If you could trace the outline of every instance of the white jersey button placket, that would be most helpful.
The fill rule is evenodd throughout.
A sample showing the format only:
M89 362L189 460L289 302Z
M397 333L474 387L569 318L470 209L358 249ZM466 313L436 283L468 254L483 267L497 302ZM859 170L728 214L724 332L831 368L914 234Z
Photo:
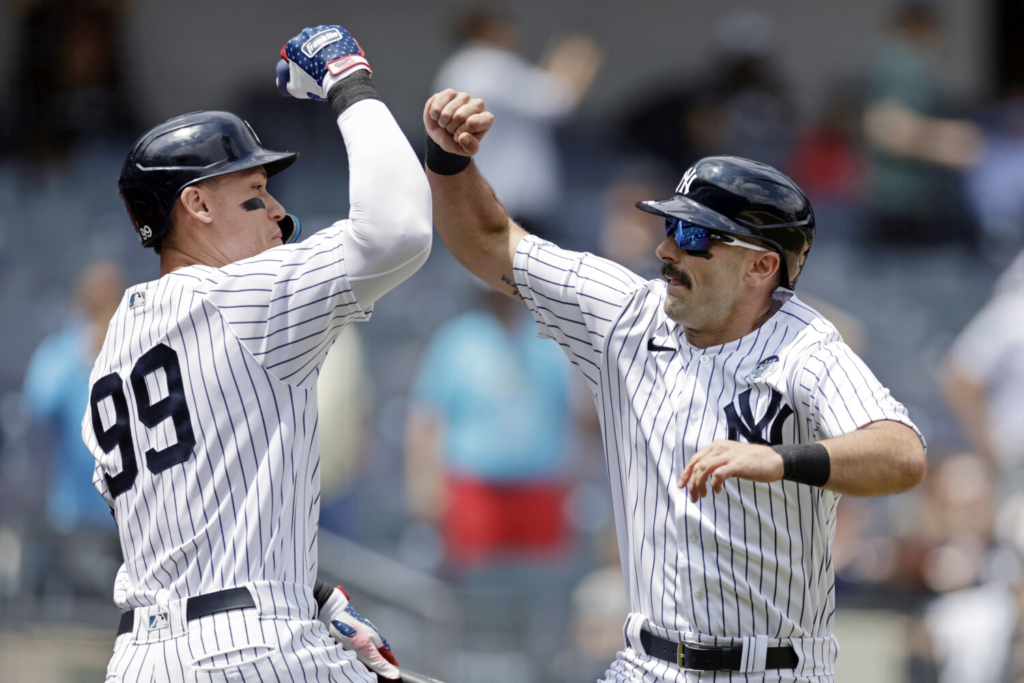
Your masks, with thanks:
M685 343L681 343L680 356L684 364L683 375L677 401L676 426L676 438L680 454L680 464L677 471L681 472L694 452L700 438L698 425L706 404L706 397L702 391L701 380L709 372L706 363L709 359L698 350L686 347ZM689 501L687 490L673 486L676 503L678 551L681 567L690 560L690 570L680 570L678 579L681 591L692 594L698 585L703 587L703 576L696 570L701 564L699 557L701 552L699 528L700 522L695 508ZM698 624L696 614L684 614L690 624ZM690 611L690 600L680 601L685 613Z

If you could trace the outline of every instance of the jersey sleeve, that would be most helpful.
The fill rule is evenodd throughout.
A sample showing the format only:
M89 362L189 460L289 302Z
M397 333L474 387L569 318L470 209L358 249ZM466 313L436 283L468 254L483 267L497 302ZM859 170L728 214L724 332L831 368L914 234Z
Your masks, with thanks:
M272 375L286 383L305 388L315 385L316 371L342 328L350 322L369 320L373 306L363 310L354 297L347 275L344 256L345 221L341 221L298 244L281 246L221 268L192 268L180 276L194 278L189 284L217 309L233 333L258 362Z
M526 236L520 242L514 260L514 274L516 286L533 315L538 327L538 336L553 339L561 346L571 362L579 368L587 379L592 391L596 391L599 384L600 362L604 339L623 304L630 294L646 283L643 279L615 263L588 253L564 250L534 236Z
M849 433L874 422L888 420L902 423L913 429L925 446L925 438L910 419L906 408L892 397L888 389L881 384L862 360L844 342L834 342L822 346L809 357L799 374L796 391L799 405L804 408L808 434L816 441Z
M128 604L128 593L132 588L131 578L127 570L126 564L122 563L118 570L115 578L113 594L114 602L123 612L133 607Z

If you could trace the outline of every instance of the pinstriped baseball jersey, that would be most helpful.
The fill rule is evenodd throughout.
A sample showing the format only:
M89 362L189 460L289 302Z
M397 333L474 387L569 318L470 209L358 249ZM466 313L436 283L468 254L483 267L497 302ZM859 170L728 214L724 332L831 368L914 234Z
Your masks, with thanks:
M83 423L83 438L97 460L94 485L114 507L125 560L124 575L119 575L114 596L120 608L127 609L238 586L246 582L272 580L312 586L316 574L319 506L316 381L319 366L343 325L368 319L373 307L363 311L351 293L343 253L345 220L299 244L282 246L221 268L191 266L128 290L113 319L90 379L91 397Z
M802 662L792 675L831 675L837 648L831 630L834 608L834 581L829 545L835 532L837 493L783 480L768 484L728 478L723 490L692 503L676 483L689 458L718 438L773 445L811 442L847 433L877 420L895 420L915 428L902 407L843 342L835 327L785 289L775 293L782 307L756 331L727 344L701 349L689 345L681 327L664 314L665 283L645 280L607 260L561 249L530 235L521 241L514 260L515 283L534 315L541 336L553 338L586 377L598 407L612 492L619 548L632 615L658 636L721 645L741 645L742 639L766 635L770 646L782 641L791 642ZM644 672L672 679L683 675L678 668L633 653L619 659L609 676L622 676L630 656Z

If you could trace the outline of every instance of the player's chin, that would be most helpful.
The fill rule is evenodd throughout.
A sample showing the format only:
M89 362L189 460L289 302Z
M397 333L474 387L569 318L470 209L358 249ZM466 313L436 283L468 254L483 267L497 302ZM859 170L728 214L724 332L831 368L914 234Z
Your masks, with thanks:
M671 295L667 295L664 301L664 311L668 317L677 323L684 324L688 319L688 307L684 301Z
M669 282L666 288L666 295L675 299L679 299L684 298L690 294L690 288L682 284L673 284Z

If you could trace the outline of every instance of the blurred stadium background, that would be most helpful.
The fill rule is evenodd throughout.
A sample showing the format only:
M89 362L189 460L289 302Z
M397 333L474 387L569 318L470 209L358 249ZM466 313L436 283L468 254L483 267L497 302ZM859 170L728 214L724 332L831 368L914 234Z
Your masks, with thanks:
M382 0L363 3L196 0L7 0L0 5L0 454L0 681L100 681L119 617L109 598L120 553L111 519L89 498L89 455L75 443L97 331L123 286L157 277L158 259L139 248L115 187L127 148L140 133L168 117L200 109L229 109L250 121L267 147L302 152L296 167L271 182L270 191L313 232L347 215L347 170L344 147L326 106L283 99L271 83L279 46L308 24L342 23L358 38L375 70L373 79L415 148L422 149L421 110L434 85L461 78L480 84L499 119L517 122L507 137L538 151L523 170L494 159L510 189L544 178L544 185L509 209L533 229L564 247L594 251L650 275L660 226L631 208L634 201L668 195L686 166L704 153L732 153L776 164L802 184L816 207L819 234L798 290L831 317L929 438L930 475L919 489L890 499L843 499L833 552L838 588L839 681L1024 681L1024 507L1018 488L1024 481L1024 260L1012 260L1024 244L1024 0L772 0L519 1L485 6L446 1ZM426 267L377 305L373 324L345 331L321 383L323 492L320 576L342 582L390 640L403 664L453 683L515 683L595 681L620 646L624 605L595 413L567 367L550 373L516 315L489 299L437 241ZM509 400L509 387L551 407L518 433L470 409ZM476 342L495 353L475 361L494 372L488 378L461 371L443 351ZM532 103L551 98L549 109L518 107L513 91ZM504 54L506 67L489 67L484 54Z

